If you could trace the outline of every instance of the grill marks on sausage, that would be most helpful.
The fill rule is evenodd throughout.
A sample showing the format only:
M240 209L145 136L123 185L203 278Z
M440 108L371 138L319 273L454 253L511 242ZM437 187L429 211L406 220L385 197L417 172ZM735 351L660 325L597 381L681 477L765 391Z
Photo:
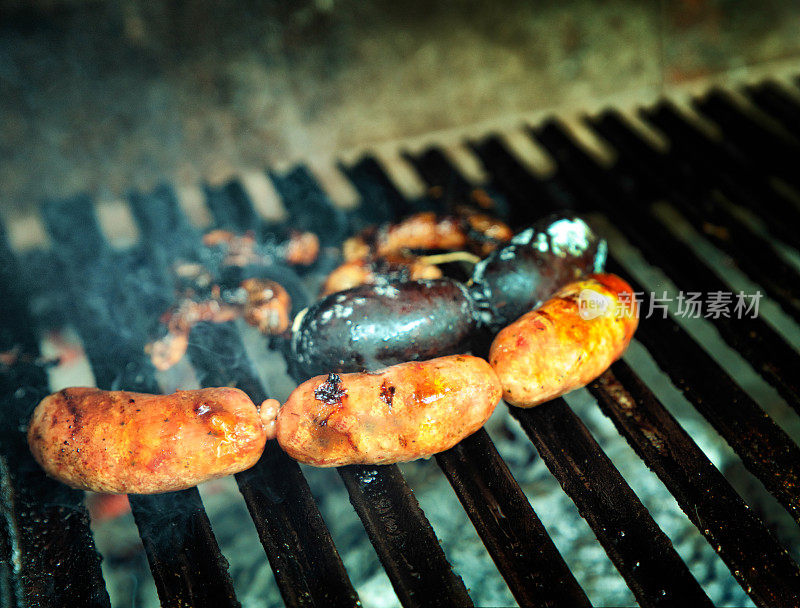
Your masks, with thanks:
M323 404L314 418L314 422L320 426L326 426L330 417L343 408L343 399L347 396L347 391L342 386L342 382L340 376L335 373L329 373L327 379L314 390L315 399Z

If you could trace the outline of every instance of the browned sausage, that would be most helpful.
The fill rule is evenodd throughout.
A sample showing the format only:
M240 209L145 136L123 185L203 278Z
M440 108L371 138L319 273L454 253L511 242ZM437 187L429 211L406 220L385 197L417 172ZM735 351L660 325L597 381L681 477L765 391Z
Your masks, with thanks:
M508 403L522 407L531 407L583 386L597 377L622 355L633 335L638 323L638 312L632 289L625 281L612 274L598 274L567 285L539 307L523 316L499 332L491 346L489 360L501 380L504 398Z
M276 416L278 421L267 432L276 435L283 450L300 462L325 467L353 464L387 464L427 457L451 447L480 428L490 416L500 399L502 391L497 376L486 361L469 355L454 355L421 362L402 363L374 373L331 374L310 379L299 386L280 409L265 402L260 412L268 427L271 417Z
M29 447L39 464L52 476L73 487L101 492L150 494L184 489L205 481L244 470L254 465L262 453L267 438L257 408L246 394L235 388L214 388L178 392L167 396L119 391L105 391L93 388L67 388L45 398L34 410L28 432Z

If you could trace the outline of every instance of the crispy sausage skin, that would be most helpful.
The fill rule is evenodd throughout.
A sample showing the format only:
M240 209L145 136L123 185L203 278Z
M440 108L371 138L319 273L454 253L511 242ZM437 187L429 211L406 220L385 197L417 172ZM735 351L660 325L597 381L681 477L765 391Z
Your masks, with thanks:
M491 346L489 361L501 380L504 398L508 403L522 407L531 407L583 386L597 377L623 354L638 324L638 312L632 289L625 281L612 274L599 274L568 284L538 308L529 312L499 332Z
M262 416L269 433L275 433L283 450L300 462L322 467L356 464L387 464L427 457L451 447L480 428L490 416L500 399L502 390L496 374L485 360L468 355L453 355L421 362L401 363L374 373L355 373L314 377L300 385L279 410L262 404ZM276 423L271 426L269 416L276 416Z
M184 489L205 481L244 470L254 465L262 453L267 438L257 408L246 394L235 388L214 388L177 392L171 395L156 395L119 391L105 391L94 388L67 388L45 398L34 410L28 432L28 442L34 457L49 474L72 487L100 492L149 494Z

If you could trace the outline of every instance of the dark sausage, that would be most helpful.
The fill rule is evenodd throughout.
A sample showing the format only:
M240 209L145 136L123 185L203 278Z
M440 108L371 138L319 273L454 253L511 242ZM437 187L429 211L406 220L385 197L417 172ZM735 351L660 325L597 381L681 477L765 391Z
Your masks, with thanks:
M288 357L293 363L293 374L300 380L323 373L374 370L402 362L429 359L438 356L469 351L468 341L476 326L472 302L466 290L461 284L449 279L391 283L386 285L365 285L327 296L313 305L295 319Z
M482 324L496 332L540 304L560 287L587 274L602 272L606 256L606 242L597 236L584 220L574 215L551 215L513 237L508 244L496 250L474 268L470 292L476 303Z

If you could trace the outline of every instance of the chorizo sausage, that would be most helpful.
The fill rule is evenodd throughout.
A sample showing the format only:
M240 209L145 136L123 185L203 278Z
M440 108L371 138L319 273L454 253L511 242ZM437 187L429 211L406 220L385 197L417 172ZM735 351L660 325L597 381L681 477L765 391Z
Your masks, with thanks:
M508 403L522 407L531 407L583 386L598 376L623 354L638 324L638 311L632 288L619 277L609 274L600 274L566 285L541 306L525 315L499 332L490 348L489 361L501 380L504 398Z
M375 373L328 374L315 377L301 384L278 411L267 404L262 405L262 416L270 434L274 434L283 450L300 462L323 467L357 464L387 464L427 457L451 447L480 428L490 416L500 399L502 390L496 374L486 361L469 355L455 355L426 361L397 364ZM276 424L270 424L270 417L276 417Z
M244 470L254 465L262 453L267 438L257 408L246 394L236 388L214 388L178 392L166 396L120 391L105 391L94 388L67 388L44 398L34 410L28 432L28 440L31 451L38 462L51 476L73 487L100 492L149 494L184 489L205 481Z

